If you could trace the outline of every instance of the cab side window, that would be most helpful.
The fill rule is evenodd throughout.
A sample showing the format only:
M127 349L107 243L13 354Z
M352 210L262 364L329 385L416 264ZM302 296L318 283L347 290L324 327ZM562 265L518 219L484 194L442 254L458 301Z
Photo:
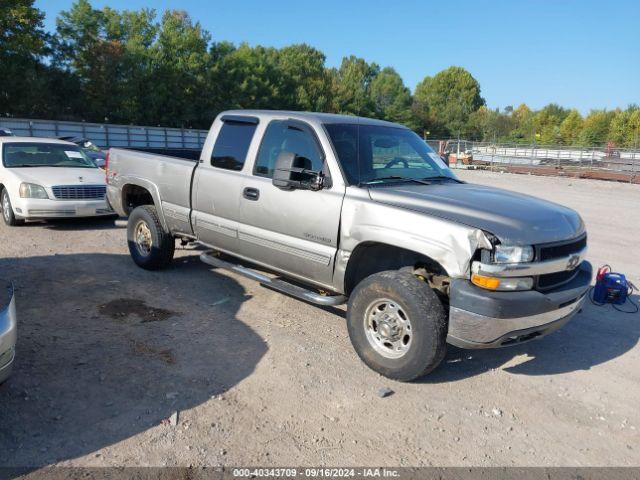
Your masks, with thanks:
M238 171L241 170L246 160L247 153L254 134L256 129L256 124L233 121L225 121L217 137L213 150L211 160L211 165L218 168Z
M276 120L271 122L266 129L258 154L254 170L254 175L272 178L276 161L279 155L282 151L286 151L294 153L299 157L305 158L309 160L307 168L320 172L323 168L323 161L321 152L317 143L311 134L304 130L291 125L289 122Z

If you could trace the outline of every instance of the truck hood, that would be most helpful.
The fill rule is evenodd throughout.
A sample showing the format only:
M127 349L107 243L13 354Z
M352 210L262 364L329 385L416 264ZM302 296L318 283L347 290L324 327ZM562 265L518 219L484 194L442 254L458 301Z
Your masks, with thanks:
M369 189L370 198L375 201L404 208L471 226L493 234L505 244L528 245L560 241L573 238L584 232L584 224L577 212L566 207L530 196L496 188L472 184L435 183L430 185L407 184L375 187Z
M30 168L11 168L10 171L15 174L17 179L23 182L33 183L46 187L50 187L56 185L75 185L79 184L96 185L105 185L105 172L97 168L50 167L32 167Z

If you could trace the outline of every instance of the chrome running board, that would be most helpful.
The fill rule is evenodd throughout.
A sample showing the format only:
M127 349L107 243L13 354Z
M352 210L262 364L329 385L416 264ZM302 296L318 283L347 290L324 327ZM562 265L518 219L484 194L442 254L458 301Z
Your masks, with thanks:
M334 306L346 303L347 297L340 295L323 295L315 291L307 289L303 287L292 284L279 278L272 278L254 270L238 264L234 264L221 259L215 256L215 252L208 251L201 254L199 259L203 262L214 267L229 270L250 279L257 281L263 286L318 305L327 306Z

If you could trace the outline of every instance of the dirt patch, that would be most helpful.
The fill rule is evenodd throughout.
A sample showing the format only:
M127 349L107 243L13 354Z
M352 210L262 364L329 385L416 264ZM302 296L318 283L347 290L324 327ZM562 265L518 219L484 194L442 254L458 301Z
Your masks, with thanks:
M173 352L169 349L159 349L146 344L146 343L138 341L133 341L132 346L133 352L137 355L142 355L151 356L159 359L167 364L175 364L176 362Z
M171 317L180 315L181 313L165 309L148 306L144 301L137 299L129 299L121 298L110 301L106 304L98 306L101 314L106 315L117 320L126 318L134 315L140 318L142 323L161 321L165 320Z

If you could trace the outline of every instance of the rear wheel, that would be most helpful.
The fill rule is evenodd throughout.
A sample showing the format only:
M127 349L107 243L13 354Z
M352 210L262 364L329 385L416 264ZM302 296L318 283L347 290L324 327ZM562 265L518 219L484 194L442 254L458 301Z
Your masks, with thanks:
M15 226L20 225L24 223L24 221L16 218L14 213L12 207L9 195L6 189L7 188L3 188L0 197L0 202L2 210L2 216L5 224L9 226Z
M175 250L175 240L171 234L165 232L161 224L155 207L150 205L145 205L135 208L129 217L127 228L128 243L130 254L135 263L142 268L150 270L154 270L163 268L169 265L173 258Z
M403 271L386 271L369 276L356 286L350 297L347 312L349 334L353 345L360 358L373 370L389 378L404 381L409 381L427 374L437 367L444 357L446 349L446 316L444 307L435 293L428 285L409 272Z

